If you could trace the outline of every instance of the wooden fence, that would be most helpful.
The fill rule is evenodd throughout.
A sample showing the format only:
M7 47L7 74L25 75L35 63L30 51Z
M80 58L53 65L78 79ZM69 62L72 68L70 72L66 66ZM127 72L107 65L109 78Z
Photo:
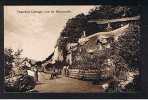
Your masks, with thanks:
M92 69L87 70L73 69L69 69L69 77L72 78L80 79L85 80L98 80L99 78L99 74L98 70L93 70L95 69L90 70Z

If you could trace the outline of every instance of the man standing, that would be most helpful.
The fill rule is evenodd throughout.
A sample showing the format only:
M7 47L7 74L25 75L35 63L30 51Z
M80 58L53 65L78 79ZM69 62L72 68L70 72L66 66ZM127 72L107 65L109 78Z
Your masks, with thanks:
M66 76L66 66L63 67L62 75L65 76Z
M34 72L35 76L34 74L35 78L35 81L38 82L38 69L36 64L34 68L35 74Z

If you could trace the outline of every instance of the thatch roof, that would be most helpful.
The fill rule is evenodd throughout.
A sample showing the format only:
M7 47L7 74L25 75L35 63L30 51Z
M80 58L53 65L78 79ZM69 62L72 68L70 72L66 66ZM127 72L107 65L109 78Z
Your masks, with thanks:
M104 38L107 37L105 38L110 37L117 37L128 31L129 25L128 23L127 25L126 25L122 27L109 32L99 32L84 38L80 38L78 42L81 44L83 44L88 41L95 37L97 37L97 39L100 35L102 37L103 35Z

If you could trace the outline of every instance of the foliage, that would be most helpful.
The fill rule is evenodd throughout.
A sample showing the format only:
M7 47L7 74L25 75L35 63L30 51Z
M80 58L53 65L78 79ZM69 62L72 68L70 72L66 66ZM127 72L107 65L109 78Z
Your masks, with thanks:
M135 6L124 6L110 5L100 5L100 6L95 8L95 9L90 11L90 13L88 15L89 19L93 19L91 18L96 19L109 19L120 18L127 17L136 16L140 13L140 9L139 8L141 7L137 6L139 7Z
M99 19L108 19L121 18L125 17L136 16L140 14L140 10L139 7L135 6L124 6L106 5L101 5L91 10L90 11L88 15L84 15L83 13L78 15L73 18L68 20L64 29L62 30L61 35L57 43L57 44L59 47L59 49L63 50L66 56L66 50L64 49L67 43L72 42L77 42L79 38L83 35L83 31L87 32L86 33L86 36L93 34L97 32L106 31L106 29L107 25L98 25L94 22L95 23L91 23L87 22L90 20ZM113 29L120 27L120 24L116 23L115 23L111 25ZM65 37L67 38L64 38Z
M34 88L35 86L35 82L33 77L28 75L23 75L17 78L16 79L16 80L11 79L7 82L6 80L5 82L5 88L7 92L25 92Z
M128 91L126 92L131 91L140 91L141 89L141 85L139 81L140 81L140 77L137 75L136 75L132 83L129 83L124 90L124 91Z
M20 60L21 58L20 57L23 50L19 50L19 49L16 51L12 50L14 49L8 48L10 49L5 48L4 52L5 64L5 74L6 76L10 74L11 74L12 68L14 63L17 67L20 63L21 64Z
M139 49L140 51L140 25L137 23L131 23L130 26L129 32L125 33L125 35L124 35L120 37L119 36L119 40L116 44L116 47L119 51L119 55L120 55L126 60L126 64L127 62L129 66L133 68L138 68L139 66L140 61L139 63L140 52Z

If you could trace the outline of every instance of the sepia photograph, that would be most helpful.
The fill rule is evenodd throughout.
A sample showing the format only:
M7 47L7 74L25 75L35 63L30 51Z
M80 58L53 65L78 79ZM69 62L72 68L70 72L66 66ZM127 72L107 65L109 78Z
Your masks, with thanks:
M141 32L141 22L140 7L136 6L108 5L68 5L64 6L60 5L32 6L16 6L4 5L4 60L5 58L4 67L4 92L31 93L132 93L139 92L141 88L140 83L140 76L141 62L140 58Z

